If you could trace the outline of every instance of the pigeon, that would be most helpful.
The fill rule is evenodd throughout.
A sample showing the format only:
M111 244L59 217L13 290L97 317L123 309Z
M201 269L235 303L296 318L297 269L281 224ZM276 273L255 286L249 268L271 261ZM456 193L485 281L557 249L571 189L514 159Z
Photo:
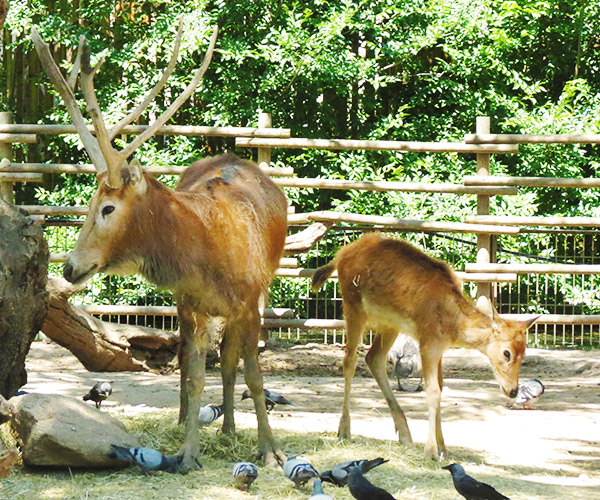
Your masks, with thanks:
M250 462L239 462L233 465L233 475L235 482L236 487L241 490L249 490L250 486L255 480L258 476L258 469L256 465Z
M90 400L95 402L97 408L100 408L102 401L106 400L112 393L112 386L110 382L97 382L90 390L82 399L86 401Z
M14 417L15 413L14 407L0 394L0 425L9 421Z
M310 499L321 500L332 500L334 499L330 496L324 493L321 480L315 478L313 481L313 492L311 496L310 495Z
M449 470L452 475L454 485L457 492L467 500L509 500L508 498L500 493L491 486L487 484L478 481L467 474L461 465L455 463L442 467L442 469Z
M319 478L319 474L315 468L304 458L290 457L285 463L283 469L286 476L287 477L294 482L296 489L305 484L312 478Z
M419 369L419 348L417 342L410 336L403 334L399 334L394 343L388 352L388 360L394 364L394 373L396 377L399 391L407 391L401 384L401 379L406 379L415 376ZM422 390L422 377L416 389L417 392Z
M378 466L389 461L380 457L375 459L369 460L364 459L362 460L348 461L336 465L331 469L324 472L320 475L322 481L331 483L341 487L345 486L347 484L348 476L348 468L352 466L360 467L362 472L365 473Z
M364 477L360 466L350 465L352 466L348 466L348 484L350 492L355 499L360 500L395 500L393 496L387 491L372 484Z
M510 402L506 405L510 408L520 404L522 405L523 409L533 409L533 404L537 402L544 392L545 388L541 381L537 379L531 379L520 383L517 395L514 401Z
M112 451L109 456L115 459L127 461L140 467L145 475L152 471L164 471L172 473L176 472L183 459L183 455L172 457L167 457L163 455L158 451L150 448L129 448L111 444Z
M268 414L272 411L276 404L285 405L289 405L293 406L293 403L283 396L275 392L265 389L263 390L265 397L265 404ZM247 389L243 392L241 400L247 399L251 397L251 391Z
M0 451L0 479L8 476L20 458L19 453L17 449L13 447L6 450Z
M210 404L204 406L200 408L199 415L199 419L200 423L205 424L209 424L213 422L223 415L223 404L219 405Z

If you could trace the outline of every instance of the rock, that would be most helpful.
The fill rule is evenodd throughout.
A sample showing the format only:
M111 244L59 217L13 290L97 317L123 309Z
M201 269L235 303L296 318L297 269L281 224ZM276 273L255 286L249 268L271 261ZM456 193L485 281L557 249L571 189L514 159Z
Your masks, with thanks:
M136 438L128 433L122 423L113 417L86 404L82 401L68 396L39 394L28 394L11 398L10 402L15 410L15 416L11 423L20 443L23 461L26 465L43 466L88 467L123 467L123 462L109 458L112 444L130 447L140 446Z

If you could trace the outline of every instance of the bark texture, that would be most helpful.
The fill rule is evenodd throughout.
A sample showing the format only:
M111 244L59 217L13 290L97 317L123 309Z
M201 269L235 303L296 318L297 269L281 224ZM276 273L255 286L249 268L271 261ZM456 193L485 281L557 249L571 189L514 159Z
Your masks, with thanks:
M41 327L47 312L48 295L46 290L48 255L48 249L41 226L19 212L0 197L0 346L0 393L7 398L11 397L26 383L25 358L32 342Z

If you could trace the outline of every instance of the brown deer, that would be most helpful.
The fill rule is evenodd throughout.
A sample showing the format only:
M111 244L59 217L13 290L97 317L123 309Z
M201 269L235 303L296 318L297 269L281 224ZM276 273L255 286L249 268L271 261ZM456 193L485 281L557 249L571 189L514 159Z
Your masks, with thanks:
M313 290L318 290L336 268L343 298L343 308L347 333L346 352L343 365L345 384L344 400L338 435L342 439L350 437L350 403L351 381L355 371L358 345L367 324L377 332L367 356L366 361L389 406L400 442L406 444L412 441L405 416L396 399L390 386L386 369L387 354L400 330L410 335L419 342L429 413L429 434L425 449L427 456L438 457L446 451L441 429L440 401L443 383L441 362L444 351L451 347L464 347L477 349L488 357L500 386L507 396L514 397L518 389L519 370L525 353L526 342L525 333L536 317L526 322L506 320L500 317L487 300L477 306L463 294L460 283L447 264L428 256L405 241L386 238L377 233L371 233L340 249L333 261L317 270L312 280Z
M209 64L216 40L215 30L203 63L190 84L165 113L121 151L114 149L111 142L125 125L135 120L160 90L175 66L182 28L180 24L172 58L161 80L139 107L109 130L105 126L96 98L92 79L99 66L90 67L88 46L83 39L80 44L81 84L88 111L92 119L95 136L89 132L73 95L74 78L64 79L49 52L48 47L34 29L33 39L45 70L65 102L70 115L97 170L99 187L91 201L88 216L64 270L65 279L74 283L83 282L96 273L122 274L139 273L161 287L173 290L177 303L181 340L179 355L181 374L181 420L185 422L182 468L183 472L198 468L199 441L198 418L205 377L205 360L209 338L209 322L212 317L224 317L221 357L224 406L223 432L233 433L235 429L233 414L235 377L240 356L244 358L245 380L251 391L257 414L259 447L268 465L286 460L272 436L266 411L262 377L258 363L258 339L260 331L259 298L271 282L283 250L287 229L287 209L284 194L255 164L230 155L201 160L193 164L184 172L176 189L170 189L143 171L137 159L127 163L127 158L167 120L193 91Z

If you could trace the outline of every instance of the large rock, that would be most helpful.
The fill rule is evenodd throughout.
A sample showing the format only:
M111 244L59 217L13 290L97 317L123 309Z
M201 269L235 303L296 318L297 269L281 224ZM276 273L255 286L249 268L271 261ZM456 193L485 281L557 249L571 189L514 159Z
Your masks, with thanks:
M140 446L137 439L128 433L121 422L107 414L75 398L59 395L28 394L11 398L10 402L15 409L15 416L11 422L20 442L23 460L26 465L43 466L92 467L123 466L123 463L110 458L111 444L132 447Z

